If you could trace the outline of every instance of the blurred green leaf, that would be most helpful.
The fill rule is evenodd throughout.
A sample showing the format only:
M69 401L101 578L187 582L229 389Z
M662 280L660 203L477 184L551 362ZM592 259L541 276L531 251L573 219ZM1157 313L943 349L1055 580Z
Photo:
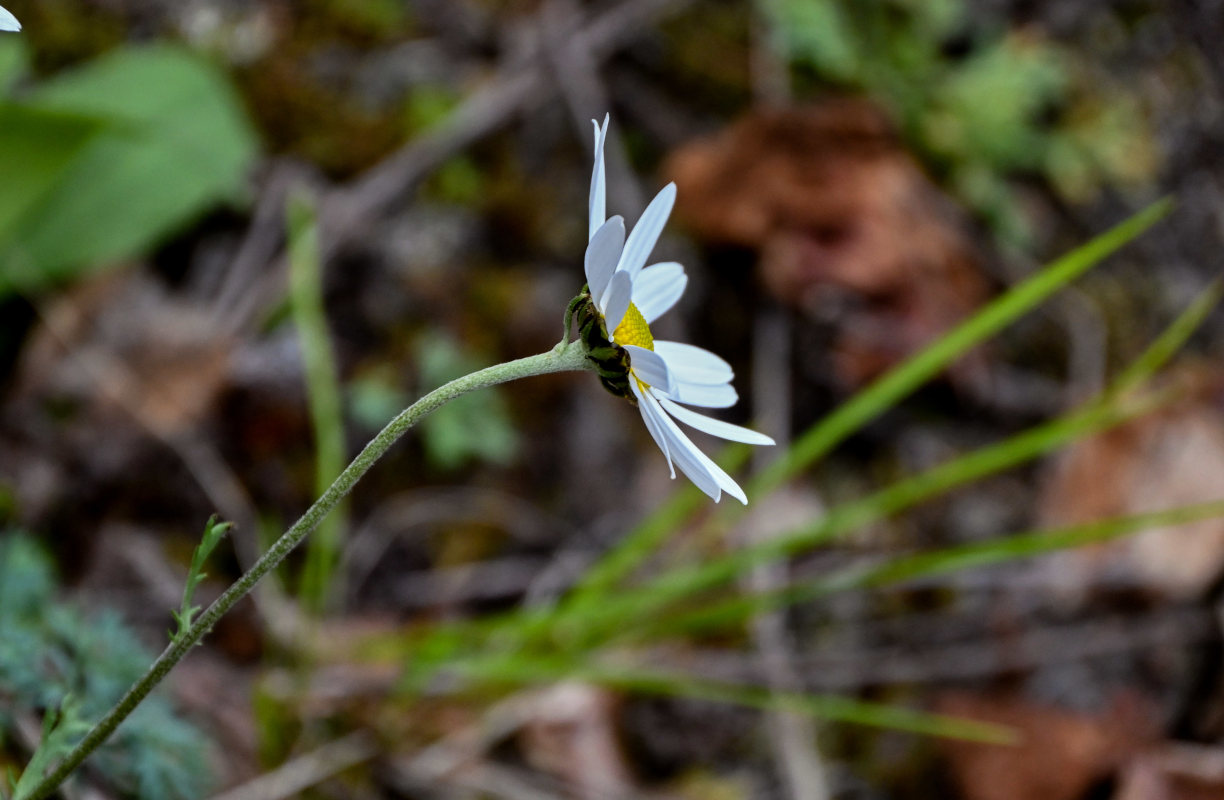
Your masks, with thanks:
M372 431L378 431L400 412L409 406L414 399L397 385L394 376L387 374L381 370L375 370L368 373L356 376L347 383L347 403L352 417L356 423Z
M0 175L4 176L0 188L0 243L16 234L19 222L40 205L62 179L82 150L102 128L100 120L75 114L4 104L0 104Z
M204 570L207 560L233 524L229 522L218 522L215 515L208 519L200 544L194 550L179 610L172 613L177 629L170 634L172 640L177 640L184 636L195 620L196 615L201 609L193 603L194 594L199 585L207 576Z
M966 61L934 92L927 122L927 142L949 158L983 162L998 170L1039 168L1046 143L1043 131L1033 123L1038 113L1061 96L1066 87L1066 76L1053 49L1015 35L997 42Z
M443 121L461 101L462 97L453 89L447 86L430 84L422 84L414 87L405 100L403 112L403 122L407 135L414 136L423 133Z
M320 22L336 32L363 37L386 37L401 33L411 20L412 4L397 0L313 0L311 12L322 12Z
M70 277L90 268L139 253L216 203L239 199L256 147L256 140L227 79L215 67L183 50L165 45L116 52L49 82L30 95L30 105L44 111L98 116L112 123L91 144L38 208L22 216L11 242L12 250L30 266L29 278L41 282ZM12 281L0 276L0 292L13 289Z
M147 668L152 656L116 613L95 609L88 614L55 599L58 588L50 556L32 539L12 530L0 530L0 698L0 740L5 740L23 716L45 713L44 737L17 784L25 793L41 777L44 767L58 759L80 739L85 729L118 699ZM166 696L157 691L140 706L113 738L91 755L90 768L111 788L114 795L145 800L171 800L206 796L212 783L209 742L199 730L178 716Z
M463 396L436 410L422 421L422 436L427 457L434 466L448 470L455 469L474 459L507 465L518 453L519 441L501 395L495 389ZM417 349L421 385L425 387L438 386L478 369L482 364L447 337L430 335L422 341Z
M918 35L932 42L938 42L949 38L956 34L966 21L966 9L961 0L896 0L895 5L913 16L915 30Z
M0 96L6 92L29 70L29 49L24 37L16 36L1 36L0 41Z
M795 58L808 61L831 76L843 80L849 80L857 76L862 64L857 38L839 2L835 0L773 0L766 3L766 10L774 21L775 35L784 49Z

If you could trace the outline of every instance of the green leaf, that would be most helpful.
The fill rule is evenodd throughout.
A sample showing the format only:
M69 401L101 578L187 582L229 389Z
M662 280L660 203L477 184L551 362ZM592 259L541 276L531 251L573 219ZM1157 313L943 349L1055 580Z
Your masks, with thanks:
M194 551L182 598L180 609L171 613L177 624L176 630L171 636L172 640L176 640L183 636L193 623L195 616L200 609L193 604L194 593L199 584L208 575L203 571L207 560L233 524L228 522L218 522L215 514L208 521L200 543Z
M863 62L855 32L843 12L842 5L834 0L773 0L765 4L767 12L774 22L774 32L783 49L793 58L810 63L838 80L851 81L861 78Z
M974 55L959 67L932 98L926 141L953 160L980 161L996 170L1040 167L1047 141L1044 132L1037 124L1037 114L1046 105L1059 98L1065 89L1066 74L1054 50L1017 35L1002 40Z
M75 114L0 103L0 176L0 244L15 236L18 223L40 204L62 179L82 150L102 128L102 122L96 118Z
M138 254L216 203L238 199L256 148L255 139L232 88L218 69L183 50L169 46L121 50L43 85L29 97L32 105L46 111L99 116L114 123L96 139L36 211L23 216L14 240L17 250L31 263L36 279L43 282L72 276L95 266ZM15 288L0 275L0 294Z
M13 84L25 74L29 67L29 49L24 37L14 36L2 36L0 40L0 94L7 92Z
M481 460L503 465L511 462L518 452L519 440L502 397L496 390L464 395L440 408L422 420L421 427L427 458L435 466L445 470L457 469L471 460ZM440 385L475 370L481 362L445 336L429 336L417 348L421 386Z
M77 744L86 731L147 669L153 658L133 631L128 630L117 614L95 606L88 615L54 598L59 591L49 555L32 539L13 530L0 530L0 698L0 740L9 736L18 718L44 713L44 736L19 780L24 795ZM113 736L90 757L90 769L115 795L140 800L177 800L207 796L211 779L207 738L176 715L164 694L155 691Z

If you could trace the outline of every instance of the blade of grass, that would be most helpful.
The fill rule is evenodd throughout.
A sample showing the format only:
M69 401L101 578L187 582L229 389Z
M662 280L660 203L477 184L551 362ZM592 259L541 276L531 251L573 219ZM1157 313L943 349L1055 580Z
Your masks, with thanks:
M300 340L309 406L316 448L316 494L322 494L346 466L345 447L339 383L332 353L323 300L318 230L314 202L303 193L291 195L288 206L290 282L291 309ZM324 519L313 536L309 539L300 587L300 597L307 608L316 613L322 612L337 592L339 554L347 504L343 503Z
M650 624L670 605L690 599L700 593L729 582L751 567L820 546L873 522L889 517L948 491L1028 461L1087 434L1104 430L1142 415L1168 401L1168 392L1099 405L1043 424L994 445L963 455L915 476L900 481L863 498L834 507L821 520L750 547L697 564L677 567L632 590L604 598L598 606L561 610L553 625L589 642L633 630L635 621Z
M825 720L927 735L999 744L1014 744L1017 740L1016 731L1004 726L925 712L897 706L858 700L847 696L778 691L760 687L711 681L693 676L647 670L584 664L561 660L508 656L461 664L456 670L467 678L498 683L530 684L571 680L579 680L639 694L685 697L759 709L796 712Z
M996 540L966 544L928 553L911 554L890 559L882 563L851 567L770 593L732 598L692 612L677 614L643 631L643 638L716 631L741 624L756 614L844 591L881 586L904 581L950 573L1112 540L1151 528L1181 524L1224 515L1224 499L1160 511L1119 517L1071 526L1023 533Z
M688 483L684 488L673 493L671 498L639 524L606 555L586 572L575 587L565 605L581 608L599 598L620 580L657 552L659 545L697 511L708 505L708 497ZM752 448L737 444L725 447L717 460L720 466L729 471L735 470L747 462Z
M782 457L747 483L747 493L755 499L773 491L931 378L957 358L1045 300L1049 296L1156 223L1172 209L1172 201L1167 198L1153 204L1085 244L1058 259L1032 277L1007 291L965 322L864 389L806 431ZM700 494L686 491L670 501L632 530L611 552L576 585L564 604L575 610L598 606L611 589L658 549L669 533L701 505Z
M977 542L949 548L937 552L917 554L863 569L856 574L849 572L823 579L822 594L856 588L879 586L922 577L928 577L1110 540L1152 528L1173 526L1224 515L1224 499L1170 509L1118 517L1071 526L1022 534L995 541Z
M1185 343L1199 328L1224 295L1224 281L1217 279L1209 284L1157 339L1114 380L1108 391L1112 393L1121 393L1134 388L1153 376L1165 363L1183 347Z

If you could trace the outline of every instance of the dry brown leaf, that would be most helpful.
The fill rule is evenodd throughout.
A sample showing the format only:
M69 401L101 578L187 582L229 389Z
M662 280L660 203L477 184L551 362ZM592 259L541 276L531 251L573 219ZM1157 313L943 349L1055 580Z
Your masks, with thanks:
M633 784L628 766L617 740L615 725L616 696L608 690L582 683L568 681L537 694L534 712L522 729L521 742L524 755L534 767L560 778L569 788L574 798L628 797L633 795Z
M1003 725L1018 731L1021 741L1016 747L947 740L940 742L954 780L965 800L1079 800L1089 788L1106 779L1128 762L1133 754L1156 738L1155 726L1144 704L1135 698L1121 699L1106 714L1093 716L1030 704L1019 699L981 694L956 693L943 696L936 709L941 713Z
M843 100L800 109L757 110L718 135L680 148L666 167L679 186L676 216L708 241L750 248L759 253L759 280L778 301L836 327L834 365L843 382L856 386L921 348L970 313L986 297L986 286L972 249L942 197L896 139L883 115L867 102Z
M1129 764L1119 777L1114 800L1224 800L1224 750L1219 747L1181 743L1168 743L1141 755Z
M1069 525L1108 517L1162 510L1224 498L1224 425L1216 398L1224 384L1224 374L1201 368L1180 373L1190 389L1187 400L1111 431L1076 443L1061 456L1048 477L1039 504L1041 520L1047 526ZM1112 583L1134 585L1158 595L1178 599L1193 598L1208 590L1224 569L1224 519L1209 519L1179 526L1154 529L1118 541L1062 553L1042 563L1061 595L1070 602L1082 602L1093 588Z
M169 436L190 427L210 411L226 379L231 341L216 333L214 321L204 309L172 297L156 281L138 272L113 273L83 284L58 299L46 311L25 352L19 371L18 389L27 396L73 400L89 411L81 417L102 425L129 416L159 435Z

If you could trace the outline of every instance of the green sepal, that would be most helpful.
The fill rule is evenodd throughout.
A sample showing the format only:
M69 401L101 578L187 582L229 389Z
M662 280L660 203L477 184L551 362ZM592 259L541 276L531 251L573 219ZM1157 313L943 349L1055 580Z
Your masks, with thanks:
M616 396L635 402L630 385L630 359L627 351L612 342L607 332L605 322L587 290L576 299L575 310L580 338L587 351L587 358L593 363L605 389Z

